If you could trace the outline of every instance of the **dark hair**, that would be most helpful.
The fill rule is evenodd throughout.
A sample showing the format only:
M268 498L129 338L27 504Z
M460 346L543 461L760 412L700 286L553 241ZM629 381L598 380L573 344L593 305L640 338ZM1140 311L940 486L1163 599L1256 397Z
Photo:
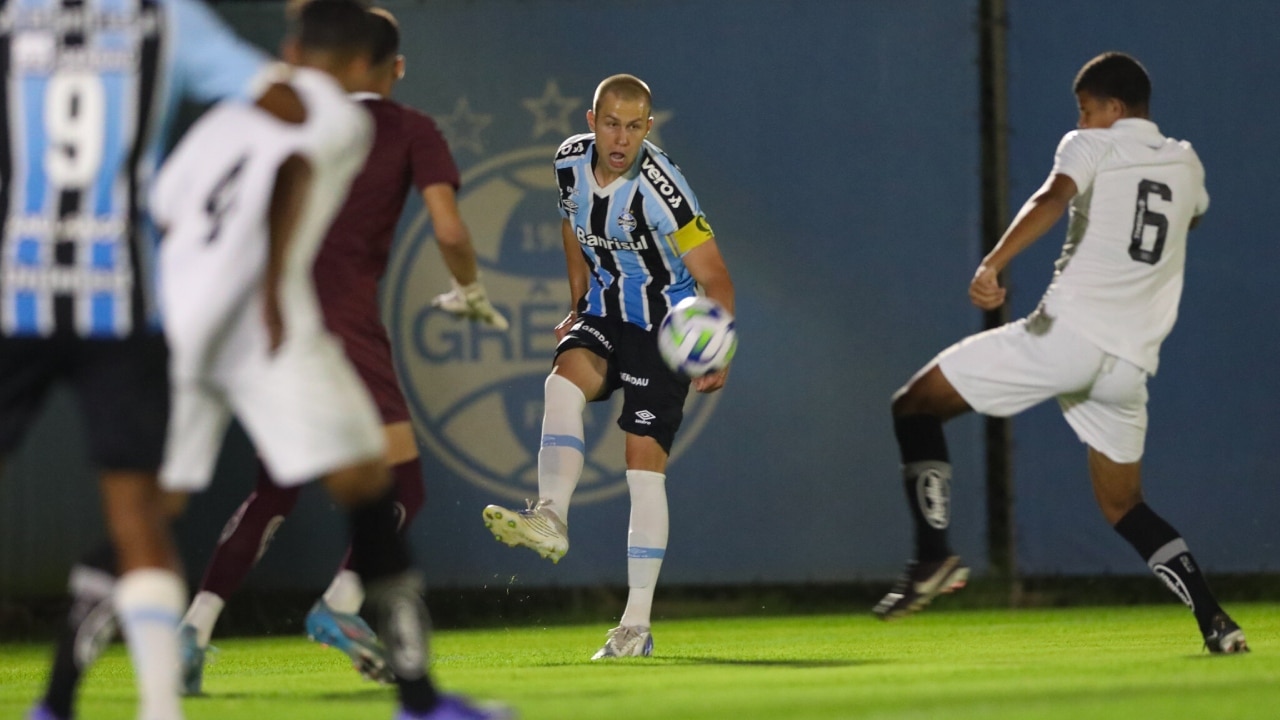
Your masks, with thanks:
M382 8L370 8L368 11L371 17L369 22L373 51L371 61L375 67L395 58L399 54L400 40L400 32L397 20L390 12Z
M308 0L297 7L293 13L293 34L302 50L333 52L345 55L372 55L374 51L374 21L367 3L360 0Z
M1149 106L1151 91L1150 79L1144 67L1135 58L1120 52L1108 52L1097 56L1085 64L1076 76L1073 86L1075 93L1084 92L1096 97L1120 100L1135 114L1145 114Z

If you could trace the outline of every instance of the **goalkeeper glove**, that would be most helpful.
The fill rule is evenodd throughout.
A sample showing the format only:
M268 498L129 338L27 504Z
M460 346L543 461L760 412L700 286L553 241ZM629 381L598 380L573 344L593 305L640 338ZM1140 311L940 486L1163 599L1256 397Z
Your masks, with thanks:
M432 305L460 318L476 320L500 330L507 330L509 326L507 319L490 303L485 289L478 279L467 285L460 285L454 278L451 291L436 296L432 301Z

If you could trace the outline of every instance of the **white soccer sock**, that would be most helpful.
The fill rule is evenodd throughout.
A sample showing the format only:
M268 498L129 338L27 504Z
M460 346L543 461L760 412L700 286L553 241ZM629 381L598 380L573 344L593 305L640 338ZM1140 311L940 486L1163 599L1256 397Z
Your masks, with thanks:
M669 520L664 473L629 469L626 473L631 503L627 555L629 591L627 605L620 622L624 626L649 626L654 592L668 541Z
M545 402L540 449L538 455L538 473L539 497L551 500L551 510L567 525L570 500L583 471L585 446L582 414L587 400L577 386L559 375L550 374L544 384L544 398Z
M364 601L365 595L363 584L358 574L348 569L342 569L335 576L323 596L324 602L334 611L347 614L357 614Z
M185 604L186 593L183 581L173 572L157 568L144 568L124 574L116 584L115 602L134 667L139 695L139 720L179 720L182 716L179 695L181 665L177 632L179 617Z
M200 591L193 600L181 623L192 626L196 631L197 644L202 648L208 646L211 640L211 635L215 625L225 605L225 601L217 595L208 591Z

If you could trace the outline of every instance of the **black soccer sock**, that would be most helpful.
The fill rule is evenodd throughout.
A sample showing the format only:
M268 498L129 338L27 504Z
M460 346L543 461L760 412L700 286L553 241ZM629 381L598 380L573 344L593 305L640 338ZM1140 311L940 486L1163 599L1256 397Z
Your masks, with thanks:
M1222 611L1184 540L1174 528L1143 503L1139 503L1115 524L1115 530L1134 547L1157 577L1192 610L1203 633L1207 632L1213 616Z
M922 563L943 560L952 554L947 535L950 519L950 491L951 467L941 420L932 415L911 415L894 418L894 428L900 451L904 485L915 528L915 558Z
M96 659L115 634L116 626L112 596L117 571L116 554L110 543L104 543L85 556L71 571L69 581L72 603L65 628L57 644L48 686L43 702L46 708L56 716L62 718L72 718L76 693L83 674Z
M363 583L367 586L381 579L403 573L411 567L406 539L398 532L399 514L395 505L395 488L390 486L383 495L376 499L351 509L349 513L351 544L349 567L360 575Z
M420 576L411 569L407 540L397 529L399 516L395 509L393 488L376 500L357 507L350 512L351 534L350 567L360 575L366 589L366 602L387 652L388 661L395 676L401 704L408 712L427 713L439 703L439 696L427 672L427 636L429 620L422 596L423 586Z

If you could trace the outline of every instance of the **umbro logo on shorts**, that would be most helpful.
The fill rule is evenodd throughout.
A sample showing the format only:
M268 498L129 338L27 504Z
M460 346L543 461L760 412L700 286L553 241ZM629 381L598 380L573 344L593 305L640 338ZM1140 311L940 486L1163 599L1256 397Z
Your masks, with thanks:
M647 410L640 410L635 413L638 423L647 425L658 416Z

